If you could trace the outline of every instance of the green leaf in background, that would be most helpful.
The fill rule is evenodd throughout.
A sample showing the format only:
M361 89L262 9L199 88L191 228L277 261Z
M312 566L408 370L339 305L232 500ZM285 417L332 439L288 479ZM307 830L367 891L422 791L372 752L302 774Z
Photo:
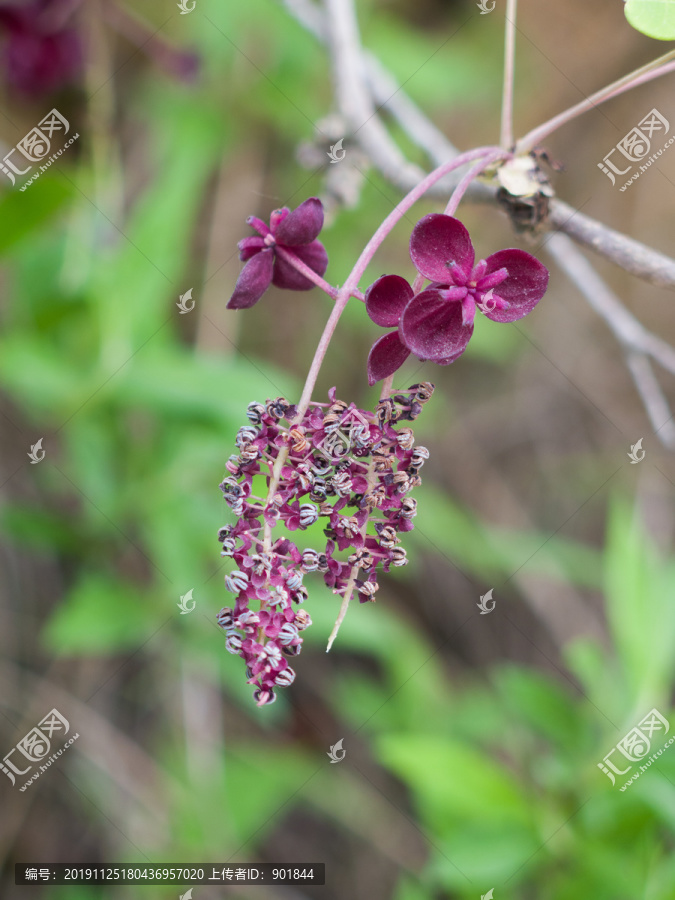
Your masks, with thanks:
M630 25L638 31L650 37L661 40L675 40L675 0L627 0L625 7L625 15Z
M53 614L42 633L43 640L50 651L57 655L92 655L115 652L122 649L136 646L151 635L163 622L166 617L159 619L148 602L135 585L112 578L106 578L99 573L84 575L71 591L67 599Z

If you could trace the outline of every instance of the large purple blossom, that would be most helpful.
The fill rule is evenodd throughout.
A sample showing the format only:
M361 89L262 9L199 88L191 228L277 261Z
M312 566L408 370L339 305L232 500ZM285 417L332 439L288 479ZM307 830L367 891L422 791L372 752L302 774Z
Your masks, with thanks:
M318 275L323 276L329 263L324 245L317 238L323 226L324 218L323 206L319 198L310 198L292 211L285 207L272 212L269 227L261 220L255 217L249 217L246 222L259 233L239 241L240 259L247 263L241 272L227 307L231 309L243 309L254 306L271 284L283 289L303 291L311 289L314 285L277 252L277 247L290 251Z
M475 264L475 253L468 231L458 219L442 214L430 214L421 219L413 230L410 241L410 255L419 273L433 283L416 295L406 280L393 274L381 277L366 291L366 308L371 319L381 326L398 328L376 341L371 350L368 361L368 377L371 384L394 373L411 352L422 361L431 360L442 365L450 364L464 352L473 333L476 307L493 321L505 323L516 321L532 311L546 291L549 274L545 266L527 252L517 249L504 249Z
M427 383L412 386L409 391L381 402L373 413L335 399L335 388L329 392L329 404L312 403L298 423L297 409L282 398L248 405L249 425L242 427L235 440L240 454L231 456L226 466L228 474L220 486L227 503L238 518L236 524L224 526L219 533L223 556L233 558L236 568L225 576L226 588L236 595L234 606L222 608L217 620L226 633L226 649L244 659L258 706L274 702L277 689L292 684L296 674L287 661L299 654L303 642L302 633L312 621L301 605L309 594L303 582L306 572L321 572L327 585L340 597L352 589L361 602L372 601L378 587L377 572L408 562L398 534L412 529L417 505L408 493L422 481L418 473L429 453L424 447L415 447L412 428L394 428L396 422L415 419L434 389ZM286 535L265 541L265 525L291 532L303 532L323 517L327 521L320 549L302 548ZM265 475L269 489L271 471L282 449L288 450L277 489L269 501L253 495L254 476Z

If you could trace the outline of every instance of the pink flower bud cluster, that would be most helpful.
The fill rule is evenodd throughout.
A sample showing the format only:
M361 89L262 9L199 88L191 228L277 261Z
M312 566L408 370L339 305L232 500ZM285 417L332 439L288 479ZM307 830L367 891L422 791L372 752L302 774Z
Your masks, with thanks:
M277 688L291 685L296 676L287 659L300 654L303 632L312 622L301 605L308 598L303 575L314 571L322 573L326 584L340 597L355 592L361 602L373 600L378 587L376 572L408 562L398 533L412 530L417 503L409 494L421 481L419 470L429 455L427 448L415 446L412 428L394 426L415 419L433 392L433 385L424 382L379 403L374 413L336 399L334 387L329 393L329 404L312 403L298 422L297 409L282 398L249 404L247 414L251 424L241 427L236 439L238 454L231 456L226 466L228 473L220 487L238 522L220 529L221 555L232 558L237 568L224 577L227 589L237 596L233 607L222 608L217 621L227 634L226 649L244 659L258 706L274 702ZM273 530L304 531L322 518L326 521L321 549L302 549L287 536L272 538ZM268 498L262 499L253 493L255 477L266 476ZM281 471L272 497L269 490L276 461L281 460Z

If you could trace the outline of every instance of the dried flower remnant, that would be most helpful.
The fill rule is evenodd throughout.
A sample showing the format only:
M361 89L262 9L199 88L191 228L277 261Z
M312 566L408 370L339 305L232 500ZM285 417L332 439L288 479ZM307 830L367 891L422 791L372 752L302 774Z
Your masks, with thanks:
M227 589L236 596L233 607L226 607L218 614L218 623L226 633L226 648L243 659L257 705L274 702L278 688L290 685L296 676L288 661L301 652L303 631L312 624L309 614L301 607L309 594L303 580L308 571L321 573L327 586L343 600L331 644L353 593L363 602L373 601L378 587L377 573L407 563L398 533L412 530L416 506L408 492L420 481L418 470L428 455L426 448L415 446L411 427L395 428L398 423L414 420L433 393L433 385L424 382L380 403L374 413L335 399L335 388L329 392L329 403L311 403L299 422L296 407L282 398L249 404L247 415L252 424L241 427L235 441L240 454L231 456L226 466L228 474L220 485L224 498L237 517L236 524L223 526L218 534L223 556L231 558L236 567L224 577ZM303 531L321 519L326 522L320 547L306 547L284 534L265 544L265 525L290 533ZM265 477L269 490L276 461L283 461L277 487L269 502L253 493L255 478ZM350 453L327 456L326 440L339 432Z

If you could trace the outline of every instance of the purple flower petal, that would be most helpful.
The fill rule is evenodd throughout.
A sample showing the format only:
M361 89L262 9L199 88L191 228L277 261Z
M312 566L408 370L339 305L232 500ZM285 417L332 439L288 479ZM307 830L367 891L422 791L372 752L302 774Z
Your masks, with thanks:
M290 211L289 207L284 207L272 211L270 215L270 227L273 234L284 219L289 215Z
M400 325L401 338L407 348L420 359L438 361L442 364L447 364L453 361L463 353L473 332L473 326L462 325L462 302L443 299L439 290L427 289L414 297L404 310Z
M498 285L494 293L509 303L509 309L496 309L485 314L491 320L504 323L518 320L532 311L544 294L548 285L549 273L546 267L534 257L528 253L519 249L505 249L494 254L486 259L487 268L486 276L504 267L508 269L508 277Z
M309 244L317 238L323 226L324 220L324 212L322 202L317 198L309 198L286 216L273 230L275 238L280 244L294 247L305 244Z
M261 250L265 248L265 243L264 238L256 235L245 238L239 241L238 245L240 260L244 262L248 261L253 256Z
M310 290L315 284L301 274L289 263L277 256L274 263L274 269L272 279L273 284L281 288L291 290ZM325 273L328 263L328 257L325 249L319 240L305 245L289 247L289 252L293 253L321 277Z
M410 355L410 350L401 343L398 330L384 335L374 343L369 354L367 363L368 379L370 386L394 373Z
M410 253L412 261L420 273L430 280L443 284L464 283L470 274L474 263L475 253L468 231L458 219L442 214L431 214L422 218L414 227L410 240ZM457 280L453 278L453 270L456 266L461 276Z
M274 252L271 248L256 254L248 261L242 270L235 286L234 292L227 305L227 309L243 309L252 307L262 296L269 286L272 279L274 256Z
M413 290L405 279L397 275L384 275L374 282L367 290L365 295L366 311L373 322L383 327L397 327L404 308L413 296Z

